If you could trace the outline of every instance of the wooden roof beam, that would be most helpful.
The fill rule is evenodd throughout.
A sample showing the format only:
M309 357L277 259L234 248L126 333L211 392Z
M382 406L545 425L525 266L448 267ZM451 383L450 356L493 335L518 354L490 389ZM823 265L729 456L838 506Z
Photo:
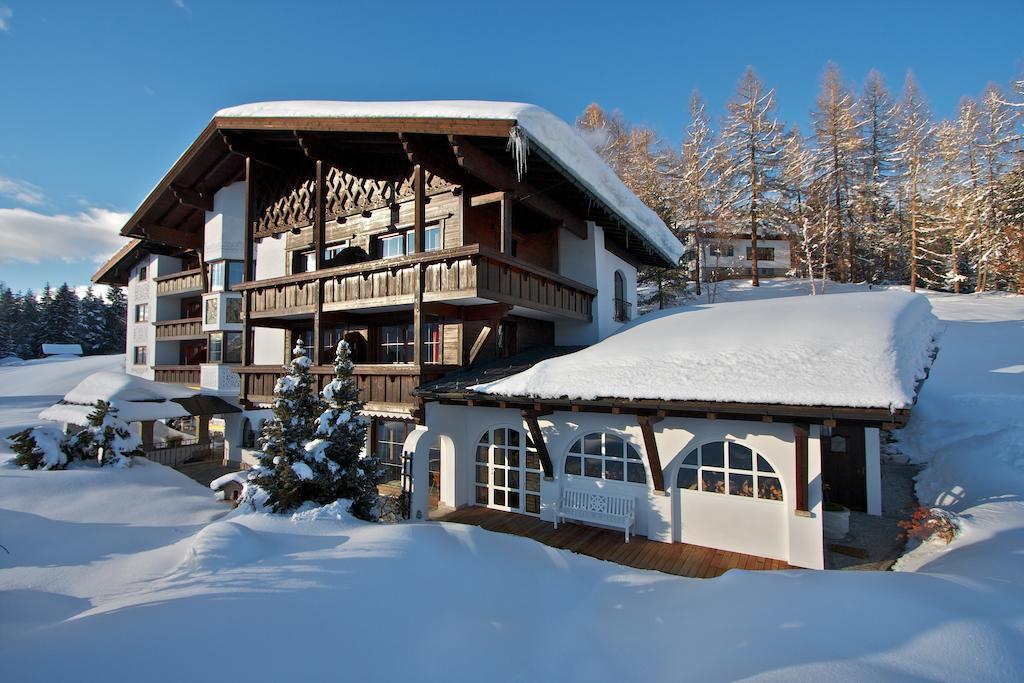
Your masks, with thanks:
M526 409L521 411L522 418L526 422L530 435L538 454L544 473L546 479L552 479L554 475L553 470L553 464L545 442L543 437L543 433L539 425L538 418L541 415L536 411Z
M250 139L240 134L227 131L220 131L222 137L229 150L234 154L246 158L250 158L254 161L279 171L283 171L294 164L277 152L255 143Z
M557 222L581 239L586 239L587 233L585 221L569 211L542 192L528 183L519 180L514 171L505 167L464 137L453 135L448 138L459 164L466 171L501 191L512 193L517 202Z
M342 151L329 140L311 133L300 131L294 131L295 138L306 156L310 159L324 163L360 178L397 181L408 177L411 165L400 151L384 153L373 153L369 150Z
M212 195L202 193L192 188L186 187L176 184L171 184L170 188L173 194L182 205L211 212L214 210L214 201Z
M645 453L651 473L654 487L656 493L665 493L664 475L653 427L655 423L659 422L662 418L656 416L642 415L637 415L637 420L642 432Z
M147 239L160 243L198 251L204 248L204 240L202 235L153 224L140 223L137 228L144 234Z

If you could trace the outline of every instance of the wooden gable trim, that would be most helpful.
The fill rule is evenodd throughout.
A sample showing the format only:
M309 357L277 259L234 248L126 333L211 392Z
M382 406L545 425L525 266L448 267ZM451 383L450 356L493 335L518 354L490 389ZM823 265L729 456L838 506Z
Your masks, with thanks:
M661 421L662 417L645 415L637 415L637 420L642 432L645 453L651 473L654 487L656 493L664 493L665 489L664 476L664 471L661 465L661 461L653 427L657 422Z
M809 514L808 502L809 498L809 480L808 445L809 428L806 423L794 423L793 428L795 444L795 509L797 514Z

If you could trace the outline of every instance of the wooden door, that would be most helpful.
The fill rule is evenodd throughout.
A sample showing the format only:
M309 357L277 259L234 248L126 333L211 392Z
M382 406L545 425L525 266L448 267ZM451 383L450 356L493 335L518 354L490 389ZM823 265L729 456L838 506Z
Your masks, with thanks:
M822 451L822 469L825 500L843 505L851 510L866 511L866 467L864 429L860 426L840 425L831 430L833 435L821 437Z

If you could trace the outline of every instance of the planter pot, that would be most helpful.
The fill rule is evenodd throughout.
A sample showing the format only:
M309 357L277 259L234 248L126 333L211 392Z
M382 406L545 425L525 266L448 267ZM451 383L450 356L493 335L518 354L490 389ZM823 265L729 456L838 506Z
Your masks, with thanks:
M823 517L823 532L825 537L834 540L843 538L849 533L849 509L844 507L840 510L835 511L825 510Z

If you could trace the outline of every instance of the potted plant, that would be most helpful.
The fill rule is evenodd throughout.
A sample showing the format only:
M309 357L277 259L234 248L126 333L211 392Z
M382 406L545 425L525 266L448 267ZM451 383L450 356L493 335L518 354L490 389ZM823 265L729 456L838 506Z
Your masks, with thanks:
M844 506L830 501L825 501L823 505L824 510L823 521L823 532L825 537L833 540L843 538L849 533L849 522L850 510Z

